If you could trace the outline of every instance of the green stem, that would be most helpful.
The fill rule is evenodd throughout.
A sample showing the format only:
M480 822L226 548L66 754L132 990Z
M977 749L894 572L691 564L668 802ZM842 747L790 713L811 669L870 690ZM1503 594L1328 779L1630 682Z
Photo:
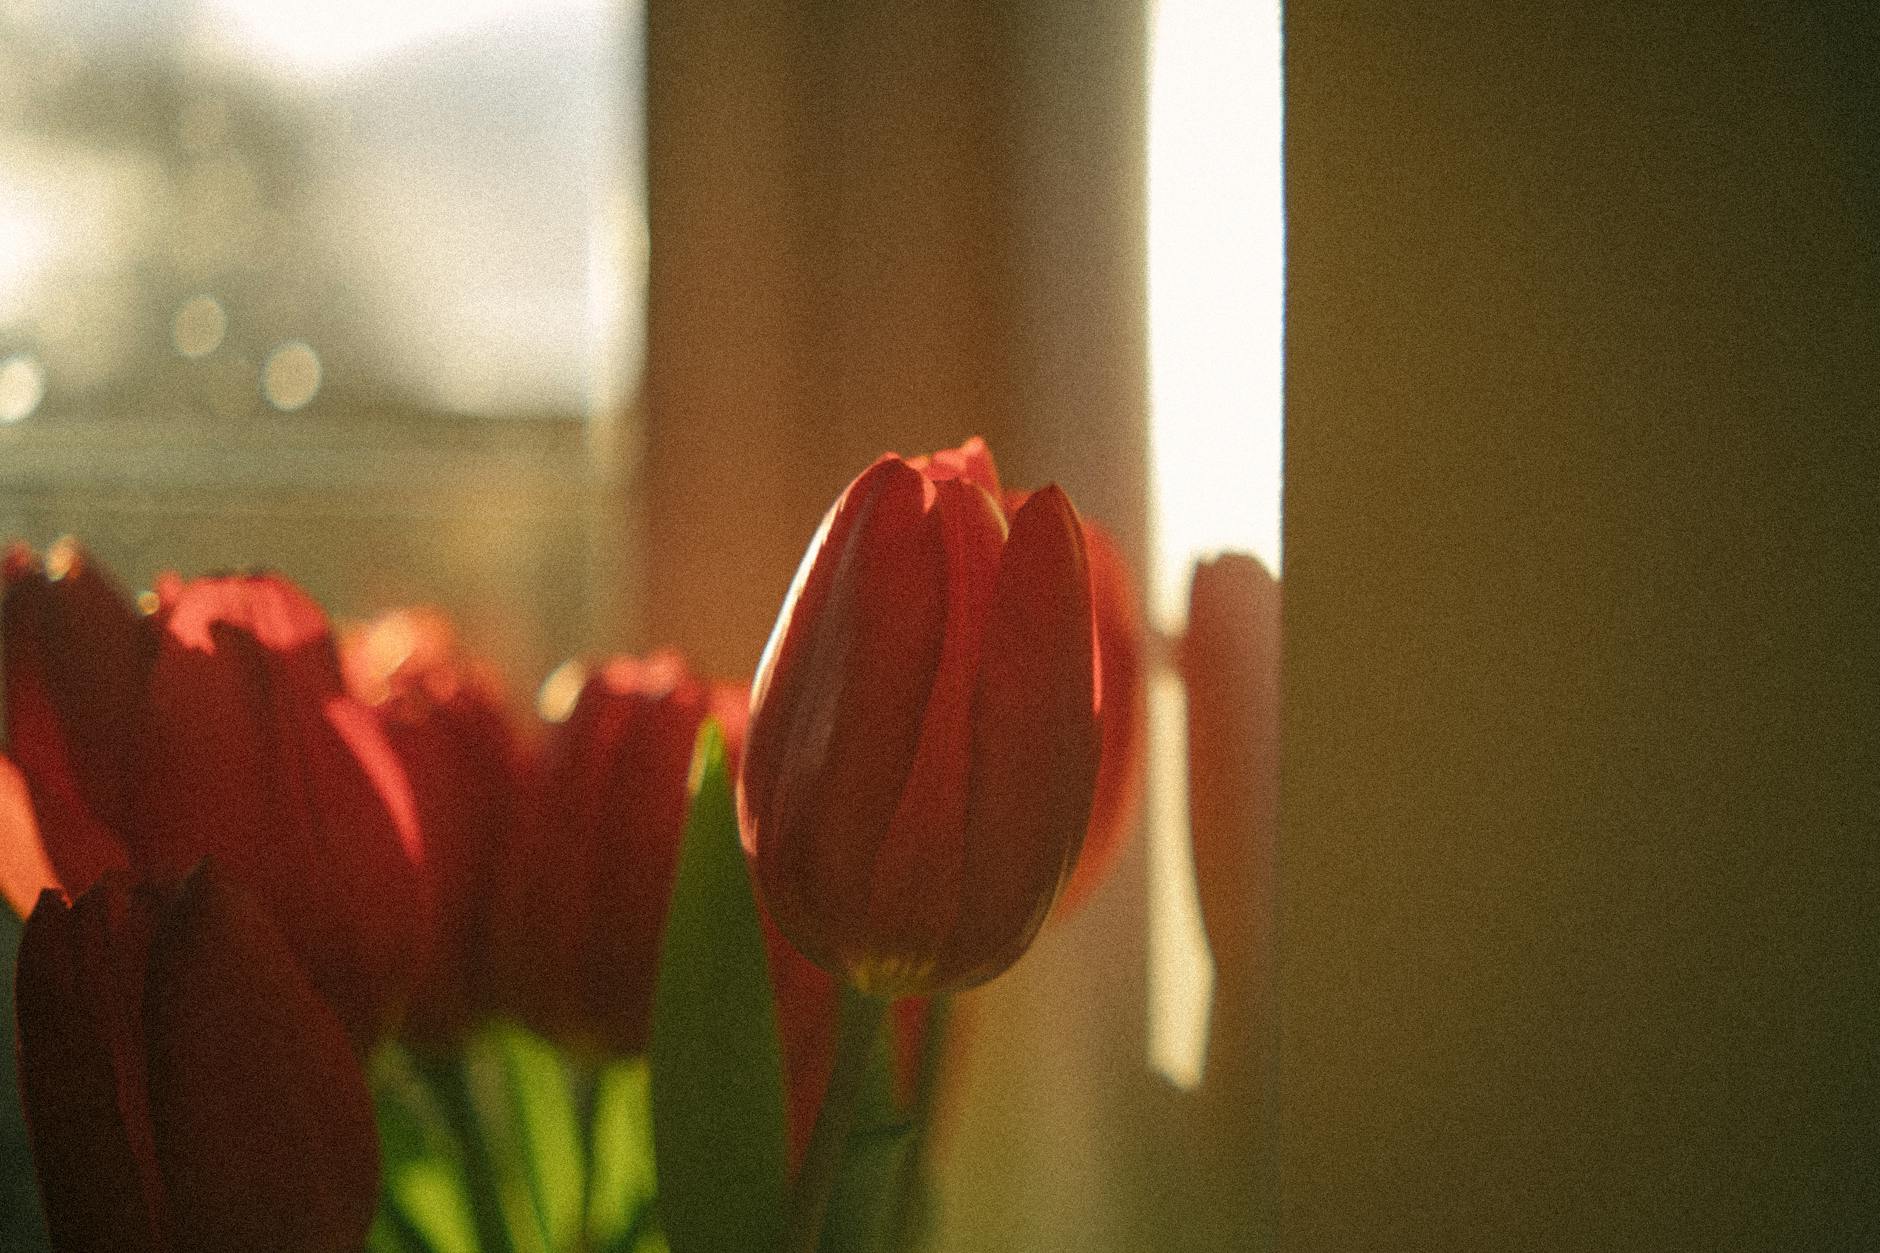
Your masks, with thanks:
M817 1253L828 1207L838 1179L846 1145L864 1086L887 1003L843 984L837 1011L837 1038L832 1072L792 1194L782 1253Z
M929 1199L929 1161L931 1149L931 1127L951 1014L951 996L936 995L929 1001L910 1112L913 1140L908 1146L896 1182L888 1248L907 1253L917 1248L926 1222Z
M460 1148L479 1247L485 1253L509 1253L514 1248L500 1201L500 1181L482 1133L477 1107L467 1071L470 1061L466 1051L451 1061L422 1065L422 1069L445 1112Z

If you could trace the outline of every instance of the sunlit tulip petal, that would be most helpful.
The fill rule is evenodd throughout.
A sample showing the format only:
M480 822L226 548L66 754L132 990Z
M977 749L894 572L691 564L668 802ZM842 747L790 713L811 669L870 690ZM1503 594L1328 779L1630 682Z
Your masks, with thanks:
M739 785L741 813L760 814L775 840L753 838L754 825L742 824L747 852L755 853L777 924L825 967L842 963L865 935L871 875L880 840L897 810L909 776L945 638L948 582L946 538L932 483L898 459L883 459L861 475L836 502L813 561L806 560L754 683L752 732ZM821 921L813 931L797 920L812 916Z
M345 635L341 655L348 688L374 715L409 782L434 904L435 931L428 964L401 1026L401 1038L429 1052L446 1053L456 1048L480 1018L518 1013L490 968L491 904L506 846L526 839L524 804L532 761L509 717L501 686L489 668L464 652L449 621L435 610L410 609L391 612Z
M399 1009L421 962L429 929L413 808L402 771L370 715L343 693L333 641L319 608L289 583L266 575L192 581L160 616L164 628L150 683L151 730L144 781L150 845L141 851L153 864L175 874L210 853L263 900L320 987L361 1041L373 1038Z
M1000 478L990 450L983 438L974 435L958 448L943 450L928 455L909 458L907 463L935 481L961 479L974 483L995 501L1003 499Z
M1034 493L1013 519L985 641L974 710L973 785L965 835L967 896L945 962L970 984L1005 969L1028 946L1071 870L1088 822L1099 759L1089 577L1080 522L1063 492L1051 486Z

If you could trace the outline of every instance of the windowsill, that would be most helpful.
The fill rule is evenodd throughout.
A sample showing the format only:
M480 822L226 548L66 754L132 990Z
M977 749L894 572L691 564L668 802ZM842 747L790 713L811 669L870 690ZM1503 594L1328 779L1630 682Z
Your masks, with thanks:
M539 491L564 492L598 485L603 477L589 446L589 427L580 419L496 420L438 417L421 420L307 418L282 415L241 420L104 418L62 423L38 422L0 428L0 495L16 501L43 495L121 496L130 508L139 496L209 496L225 501L306 493L380 496L409 500L415 509L427 500L492 489L496 499L534 498Z

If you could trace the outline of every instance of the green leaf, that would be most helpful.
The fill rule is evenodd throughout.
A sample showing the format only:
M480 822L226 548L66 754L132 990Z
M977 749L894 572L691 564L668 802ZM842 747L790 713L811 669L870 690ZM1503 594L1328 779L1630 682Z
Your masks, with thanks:
M373 1059L372 1084L381 1145L381 1213L372 1237L373 1249L415 1249L433 1253L480 1253L460 1149L435 1096L401 1048L389 1044Z
M607 1063L595 1077L587 1224L587 1247L598 1250L620 1249L632 1253L637 1227L649 1226L656 1185L651 1131L650 1078L644 1058Z
M427 1246L413 1235L409 1228L402 1225L391 1210L382 1208L376 1217L367 1237L366 1253L428 1253Z
M787 1167L784 1094L773 999L762 935L739 838L721 734L709 721L700 733L693 767L695 787L665 931L654 1007L651 1092L661 1226L673 1253L719 1253L777 1248L783 1232Z

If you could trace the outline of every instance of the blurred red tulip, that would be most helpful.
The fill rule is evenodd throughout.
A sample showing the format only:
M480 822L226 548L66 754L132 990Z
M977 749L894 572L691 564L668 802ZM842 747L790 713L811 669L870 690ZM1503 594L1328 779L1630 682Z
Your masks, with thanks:
M1231 553L1197 565L1191 587L1189 624L1179 659L1187 693L1189 810L1199 899L1219 978L1217 1002L1262 954L1261 935L1270 922L1262 912L1270 897L1269 876L1277 816L1281 603L1281 583L1250 555Z
M424 867L435 903L435 929L430 963L413 996L400 1033L408 1042L435 1053L453 1049L481 1017L514 1012L518 1007L502 1003L503 983L491 977L490 904L505 847L523 836L530 760L510 718L501 682L491 667L464 652L448 619L436 610L417 608L391 612L344 634L341 643L342 666L349 691L378 715L382 729L410 781L425 854Z
M819 965L869 994L888 999L956 990L1005 970L1029 945L1065 881L1088 822L1099 756L1090 578L1079 517L1055 485L1035 491L1008 523L998 501L996 472L982 441L933 456L924 469L887 454L850 484L824 519L787 596L754 682L749 743L737 790L742 834L766 908L790 942Z
M510 844L492 928L502 967L497 979L523 1007L524 1021L559 1042L616 1055L642 1053L648 1042L659 949L688 808L688 779L697 731L708 716L720 721L733 762L742 740L745 699L742 689L694 677L679 654L664 651L645 660L618 656L589 671L564 668L544 686L548 720L528 839Z
M365 1080L342 1024L305 975L265 913L211 862L205 862L174 891L158 889L115 871L106 873L70 907L56 890L44 891L27 922L18 953L17 991L19 1081L52 1244L55 1249L139 1253L232 1253L263 1249L311 1253L362 1248L378 1199L378 1141Z
M33 814L0 819L0 836L12 845L0 860L6 896L23 913L46 886L81 895L106 869L130 867L148 878L174 881L208 853L262 902L362 1048L378 1037L402 1004L428 929L417 832L407 781L370 714L344 693L330 630L319 608L287 580L265 575L163 581L149 616L137 616L108 577L76 545L66 541L49 551L44 569L22 547L9 550L4 563L3 625L8 752L17 765Z
M60 885L75 893L89 886L103 871L128 867L127 833L139 829L136 780L140 740L145 731L145 695L155 646L154 631L134 614L113 582L73 543L64 540L49 551L45 568L23 544L10 547L0 565L0 666L4 671L6 750L19 769L32 805L38 849L19 847L17 830L9 823L5 889L8 900L22 916L32 909L42 888Z

